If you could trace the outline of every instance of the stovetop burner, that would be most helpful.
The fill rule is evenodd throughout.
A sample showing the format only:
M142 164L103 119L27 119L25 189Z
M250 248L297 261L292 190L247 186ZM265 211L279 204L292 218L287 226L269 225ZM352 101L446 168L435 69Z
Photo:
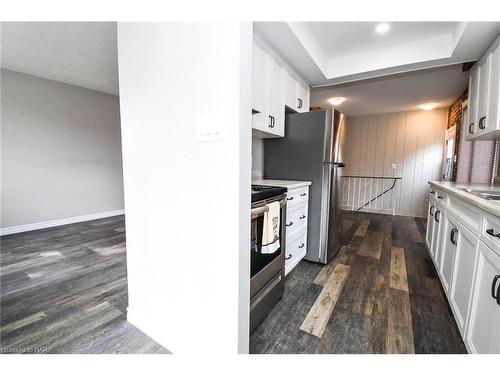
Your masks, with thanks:
M252 192L251 201L252 203L271 198L287 193L287 189L282 187L277 187L258 185L252 185Z

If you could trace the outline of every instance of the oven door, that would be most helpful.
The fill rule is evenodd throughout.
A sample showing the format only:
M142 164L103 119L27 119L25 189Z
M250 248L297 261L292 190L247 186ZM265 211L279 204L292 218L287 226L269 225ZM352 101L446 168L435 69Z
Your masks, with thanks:
M250 290L251 298L279 273L284 267L284 257L286 245L285 242L285 233L284 229L286 220L286 195L280 195L278 197L264 201L258 202L252 205L251 232L250 252L251 254L251 277ZM271 254L261 254L263 226L265 208L266 204L270 203L276 201L280 201L280 248L275 252Z

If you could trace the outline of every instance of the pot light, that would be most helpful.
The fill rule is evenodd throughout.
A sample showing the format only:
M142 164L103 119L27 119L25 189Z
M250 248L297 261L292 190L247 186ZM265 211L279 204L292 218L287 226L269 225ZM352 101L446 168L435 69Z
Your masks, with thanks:
M377 33L382 34L383 34L389 31L390 27L389 23L387 23L383 22L376 25L375 29Z
M329 99L328 98L328 102L334 106L340 105L342 103L347 99L343 97L333 97Z
M419 106L419 107L424 110L430 110L434 109L437 105L437 103L426 103Z

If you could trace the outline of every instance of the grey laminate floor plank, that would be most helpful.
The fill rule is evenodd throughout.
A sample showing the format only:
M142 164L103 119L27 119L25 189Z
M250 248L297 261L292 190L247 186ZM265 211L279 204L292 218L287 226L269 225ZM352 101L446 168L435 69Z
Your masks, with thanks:
M285 280L285 293L282 299L250 336L250 353L457 353L466 353L465 347L429 256L423 240L425 236L425 219L365 213L345 212L345 220L350 221L342 238L343 248L331 264L324 266L302 260ZM320 338L299 329L320 294L325 283L337 264L349 266L350 270L328 322Z
M1 237L0 266L0 352L75 353L169 353L166 349L126 321L126 309L128 305L125 234L124 216L96 220Z

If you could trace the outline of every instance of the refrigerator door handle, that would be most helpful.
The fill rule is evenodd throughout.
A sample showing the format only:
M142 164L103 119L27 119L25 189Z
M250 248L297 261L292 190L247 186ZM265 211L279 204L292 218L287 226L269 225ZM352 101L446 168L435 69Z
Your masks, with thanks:
M345 163L341 162L335 162L333 163L334 167L339 168L343 168L345 167Z

